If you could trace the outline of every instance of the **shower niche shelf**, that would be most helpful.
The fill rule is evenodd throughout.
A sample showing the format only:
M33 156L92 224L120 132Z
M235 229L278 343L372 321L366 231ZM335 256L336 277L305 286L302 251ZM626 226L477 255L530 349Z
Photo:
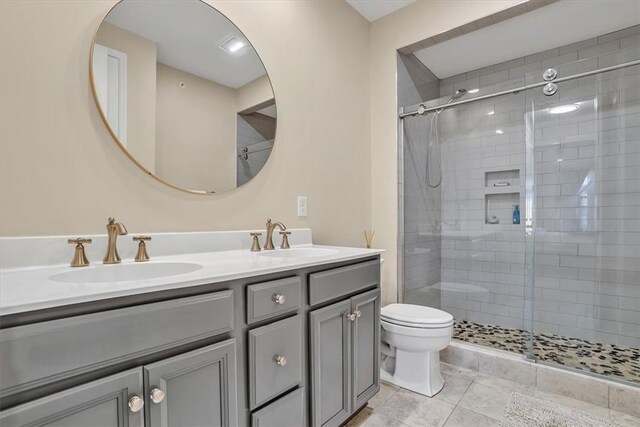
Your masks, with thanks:
M505 187L485 188L485 195L502 194L513 194L520 193L520 187L518 186L509 186Z
M513 205L521 205L521 200L520 179L521 173L520 169L491 169L484 172L484 196L485 218L485 224L489 226L499 226L519 227L521 224L513 224ZM497 218L498 222L493 222L493 217ZM522 211L522 205L520 210Z

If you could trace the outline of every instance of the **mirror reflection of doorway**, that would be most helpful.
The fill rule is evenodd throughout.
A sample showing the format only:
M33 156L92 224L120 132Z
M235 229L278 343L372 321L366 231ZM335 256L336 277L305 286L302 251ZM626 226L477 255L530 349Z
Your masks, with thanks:
M273 146L275 136L276 124L276 107L273 99L265 103L244 111L237 114L237 148L238 152L237 175L237 185L240 186L252 179L262 168L268 159Z
M98 98L102 106L106 106L105 114L110 125L124 146L126 147L127 141L127 54L119 51L96 43L93 53L93 69L95 86Z

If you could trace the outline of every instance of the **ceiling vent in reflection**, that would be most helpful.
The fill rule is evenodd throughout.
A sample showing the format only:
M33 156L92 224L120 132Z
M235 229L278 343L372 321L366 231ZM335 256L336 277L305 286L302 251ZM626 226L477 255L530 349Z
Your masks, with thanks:
M243 48L246 44L244 41L236 36L232 36L229 38L219 46L223 50L231 54L235 54Z

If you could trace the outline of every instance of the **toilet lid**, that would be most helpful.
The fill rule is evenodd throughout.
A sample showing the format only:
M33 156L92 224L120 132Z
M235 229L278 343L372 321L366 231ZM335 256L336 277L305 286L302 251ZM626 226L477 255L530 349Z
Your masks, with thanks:
M453 316L447 312L433 308L424 306L408 304L400 304L394 303L386 306L381 309L381 317L386 318L392 321L397 321L408 324L423 325L434 325L447 324L453 322Z

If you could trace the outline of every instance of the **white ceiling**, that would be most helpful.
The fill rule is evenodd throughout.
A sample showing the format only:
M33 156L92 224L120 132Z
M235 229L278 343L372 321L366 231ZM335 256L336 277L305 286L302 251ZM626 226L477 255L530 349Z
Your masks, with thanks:
M563 0L558 2L464 35L415 52L415 56L440 79L528 55L580 41L631 26L640 24L640 0L618 0L614 1L592 0Z
M106 21L157 43L157 61L164 64L216 82L230 88L238 88L266 74L262 63L251 46L244 47L234 55L219 49L219 45L234 35L244 40L242 33L225 17L209 6L199 0L128 0L120 3L108 14Z
M351 6L370 22L378 19L406 6L414 2L416 0L346 0L349 5Z

